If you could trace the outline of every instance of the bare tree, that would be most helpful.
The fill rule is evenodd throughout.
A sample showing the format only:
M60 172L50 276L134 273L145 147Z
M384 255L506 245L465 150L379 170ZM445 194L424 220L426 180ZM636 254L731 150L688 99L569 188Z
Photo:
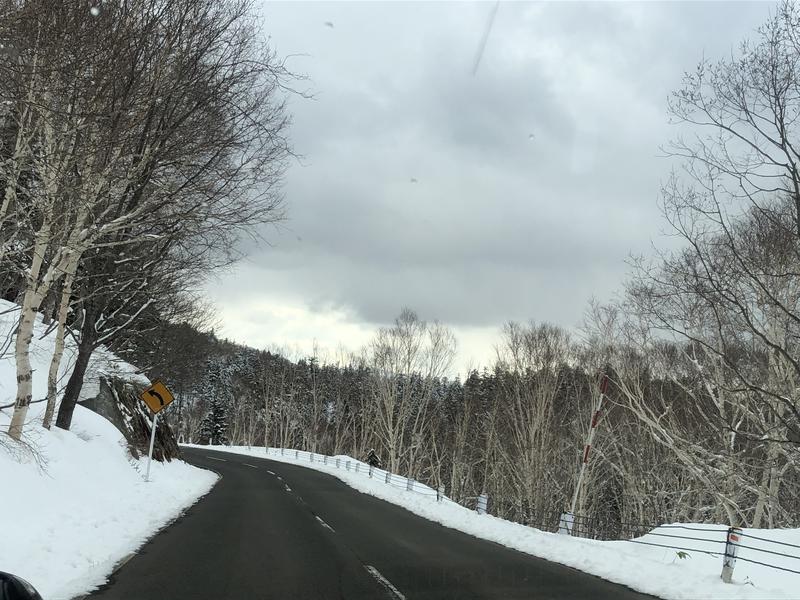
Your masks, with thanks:
M35 58L2 63L10 78L26 82L14 89L34 91L12 99L20 106L18 130L25 126L28 113L40 141L29 160L35 185L28 188L27 203L37 207L32 250L17 344L19 391L12 429L18 435L29 401L30 369L26 359L32 321L41 301L57 280L67 278L61 290L69 290L80 261L91 248L118 249L156 239L168 238L206 267L229 261L236 237L260 223L273 222L282 216L278 186L288 149L283 133L288 122L280 95L288 75L283 66L258 39L258 28L246 0L162 2L147 0L105 6L96 18L88 18L85 5L41 0L14 4L4 16L2 31L19 54ZM68 428L75 394L63 401L57 424ZM63 293L57 315L65 315L69 296ZM21 168L12 163L6 182Z
M731 328L718 327L722 342L705 344L705 349L718 355L741 383L773 401L782 423L791 429L800 421L800 410L791 396L764 387L720 350L730 332L745 330L765 353L799 373L800 364L792 338L791 328L800 325L796 288L800 251L800 172L797 123L800 106L800 15L796 4L785 1L759 30L756 41L743 43L737 56L714 63L704 60L693 73L687 75L682 89L675 93L669 108L675 120L689 135L689 142L680 137L668 148L674 156L684 159L684 169L664 187L664 212L675 233L689 243L687 253L670 261L673 272L679 269L699 283L697 289L708 305L723 306Z
M400 461L405 453L410 476L414 477L418 447L423 443L422 432L427 424L433 380L443 377L451 363L455 352L455 339L451 332L439 323L428 325L409 309L404 309L396 320L393 327L380 329L371 346L371 364L373 379L373 394L376 404L377 432L388 454L387 466L396 473L400 466Z

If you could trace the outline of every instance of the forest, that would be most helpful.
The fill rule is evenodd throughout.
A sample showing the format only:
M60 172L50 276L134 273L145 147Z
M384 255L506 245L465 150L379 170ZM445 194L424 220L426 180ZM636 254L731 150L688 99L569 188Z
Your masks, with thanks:
M670 98L668 111L677 135L663 149L676 166L661 186L660 204L672 244L631 260L629 276L615 298L592 302L574 331L536 319L498 326L495 361L457 377L456 338L447 325L404 308L391 324L376 328L370 344L331 356L320 351L307 355L245 347L214 335L214 312L203 303L201 289L209 275L237 261L236 242L286 218L280 185L291 151L286 100L297 78L261 39L246 2L132 0L89 19L71 3L44 0L14 4L0 19L0 96L0 285L4 298L19 304L20 318L12 351L18 371L14 417L3 443L23 439L31 396L29 347L35 319L41 314L60 340L73 335L80 352L63 391L57 388L64 343L57 344L50 372L44 427L69 428L90 355L103 345L167 383L177 396L166 418L182 442L283 447L363 458L373 448L389 470L444 489L453 500L469 505L480 492L489 494L491 514L553 530L573 496L590 426L598 423L576 509L591 536L613 538L662 522L709 522L767 528L800 526L800 406L797 381L800 376L800 9L788 1L730 58L702 61Z
M592 302L576 332L543 322L508 323L499 330L495 361L458 379L450 376L457 341L445 324L428 321L406 308L390 326L378 328L371 343L346 355L293 357L243 347L182 327L169 326L169 356L183 356L187 362L155 369L176 384L182 401L170 417L182 440L203 443L283 447L363 458L374 447L388 469L445 490L453 499L469 505L480 492L489 493L491 513L552 530L574 494L585 441L600 399L601 378L609 380L577 507L589 535L612 538L660 522L713 522L752 527L796 527L800 507L798 469L800 427L798 335L800 331L800 150L796 135L800 111L800 17L794 4L785 3L732 58L701 62L669 100L669 116L681 133L664 148L677 165L662 186L660 203L666 228L677 243L648 257L632 257L628 279L613 302Z

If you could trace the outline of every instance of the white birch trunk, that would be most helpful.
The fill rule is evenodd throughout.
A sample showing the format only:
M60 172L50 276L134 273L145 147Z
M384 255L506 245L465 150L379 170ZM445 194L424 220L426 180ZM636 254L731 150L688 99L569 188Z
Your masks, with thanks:
M46 429L50 428L55 409L57 388L58 371L62 360L65 343L65 324L71 299L72 287L79 262L77 253L67 268L64 281L60 300L54 350L49 369L48 376L47 401L46 408L43 420L43 425Z
M37 293L38 281L44 255L50 240L51 225L49 221L45 221L37 232L30 271L27 278L26 287L15 343L15 354L17 381L17 392L14 410L8 432L11 438L17 440L21 438L28 410L32 397L32 371L29 352L38 306L42 298L41 293Z

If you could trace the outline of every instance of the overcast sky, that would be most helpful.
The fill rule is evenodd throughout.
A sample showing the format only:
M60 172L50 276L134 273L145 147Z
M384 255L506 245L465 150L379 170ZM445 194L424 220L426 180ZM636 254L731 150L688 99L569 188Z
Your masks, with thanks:
M456 371L491 362L500 327L506 321L549 321L572 329L579 325L590 298L610 299L622 285L630 253L648 253L663 228L657 205L659 187L672 165L658 150L674 134L667 122L666 97L701 57L722 57L753 32L773 7L772 3L537 3L501 2L476 73L472 69L495 3L264 2L263 12L273 48L282 56L292 55L290 68L308 75L315 99L292 98L292 141L303 161L290 165L284 190L290 219L280 231L266 231L273 246L255 249L245 261L207 286L220 318L219 334L258 348L284 346L303 353L316 344L333 352L340 344L355 351L407 306L424 318L451 325L460 342Z

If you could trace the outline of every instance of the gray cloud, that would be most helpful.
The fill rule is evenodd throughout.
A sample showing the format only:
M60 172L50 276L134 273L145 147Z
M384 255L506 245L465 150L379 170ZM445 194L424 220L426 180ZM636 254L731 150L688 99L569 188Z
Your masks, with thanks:
M646 252L661 226L656 203L659 185L671 166L657 154L670 135L665 109L667 95L702 56L721 56L761 23L772 5L761 3L502 3L476 77L470 71L491 3L271 3L263 5L266 27L279 54L306 54L292 60L295 69L309 73L316 99L292 98L294 144L304 159L289 170L285 191L292 217L283 233L266 232L274 245L251 253L247 279L235 272L209 287L219 304L229 298L300 303L311 312L341 311L360 324L388 323L403 306L412 306L424 316L464 327L496 326L509 319L550 320L570 327L579 321L590 296L608 297L622 285L629 252ZM246 330L230 333L246 341Z

